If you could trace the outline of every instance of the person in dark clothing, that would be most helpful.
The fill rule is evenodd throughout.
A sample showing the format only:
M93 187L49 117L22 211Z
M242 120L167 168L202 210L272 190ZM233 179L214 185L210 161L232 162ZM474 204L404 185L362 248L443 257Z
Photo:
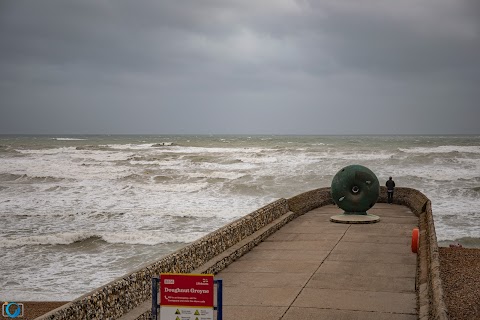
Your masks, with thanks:
M392 179L392 177L389 177L389 179L386 183L387 191L387 200L389 204L392 204L393 200L393 195L395 186L395 182Z

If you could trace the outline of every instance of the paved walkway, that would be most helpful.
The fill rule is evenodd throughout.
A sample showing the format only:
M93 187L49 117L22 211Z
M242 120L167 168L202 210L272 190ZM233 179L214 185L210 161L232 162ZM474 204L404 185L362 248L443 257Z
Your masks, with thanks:
M341 213L341 210L334 206L326 206L311 211L289 223L255 248L214 277L224 279L224 319L298 320L302 319L357 320L376 320L380 319L405 320L417 319L415 286L416 254L411 252L410 244L412 229L417 226L418 219L407 207L387 204L377 204L368 212L381 217L381 221L375 224L363 225L336 224L329 222L330 216Z

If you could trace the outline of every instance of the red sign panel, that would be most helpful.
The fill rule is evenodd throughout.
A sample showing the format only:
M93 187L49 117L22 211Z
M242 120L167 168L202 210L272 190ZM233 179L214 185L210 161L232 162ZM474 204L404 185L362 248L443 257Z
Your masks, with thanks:
M214 276L210 274L161 274L160 295L160 306L184 306L207 307L214 307Z

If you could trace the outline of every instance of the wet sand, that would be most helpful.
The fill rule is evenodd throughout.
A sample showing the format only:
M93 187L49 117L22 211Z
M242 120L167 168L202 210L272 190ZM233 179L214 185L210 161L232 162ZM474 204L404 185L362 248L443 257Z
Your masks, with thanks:
M440 253L441 275L444 291L446 306L449 314L450 320L467 320L480 319L480 249L458 248L451 248L439 247Z

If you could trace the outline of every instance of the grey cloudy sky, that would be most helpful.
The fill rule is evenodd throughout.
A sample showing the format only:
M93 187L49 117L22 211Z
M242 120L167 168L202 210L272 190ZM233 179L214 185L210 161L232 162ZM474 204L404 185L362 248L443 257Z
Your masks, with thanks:
M417 134L480 133L480 0L325 0L319 1L297 0L77 0L0 0L0 133L185 133L310 134Z

